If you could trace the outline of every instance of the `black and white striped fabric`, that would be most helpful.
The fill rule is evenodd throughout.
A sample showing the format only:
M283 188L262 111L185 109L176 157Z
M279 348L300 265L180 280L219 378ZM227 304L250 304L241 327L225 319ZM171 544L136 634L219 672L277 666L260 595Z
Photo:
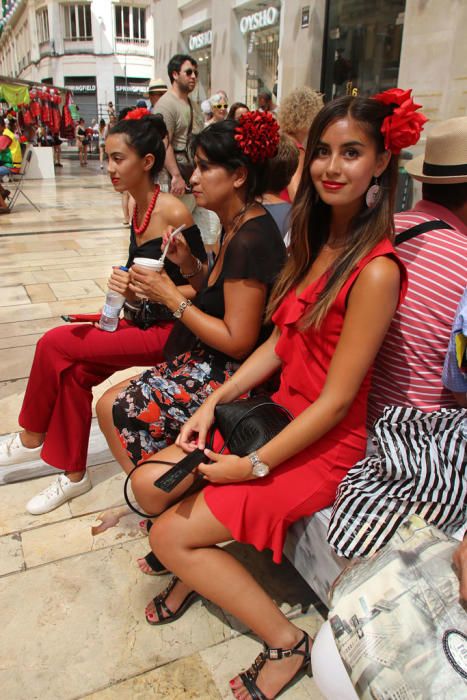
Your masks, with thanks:
M367 557L379 550L392 536L400 524L410 515L415 514L449 534L453 534L466 525L467 467L467 409L444 409L431 413L425 413L413 408L387 407L374 427L378 453L358 462L348 473L339 486L328 529L328 541L338 554L345 557Z

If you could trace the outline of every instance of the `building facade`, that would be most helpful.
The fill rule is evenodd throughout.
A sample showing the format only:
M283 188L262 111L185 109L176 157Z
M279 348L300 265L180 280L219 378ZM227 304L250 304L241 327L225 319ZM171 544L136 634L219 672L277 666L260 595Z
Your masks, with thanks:
M467 33L467 1L461 0L315 0L154 0L155 54L155 73L166 79L166 66L170 56L177 52L190 53L197 59L200 73L198 96L200 100L219 89L225 89L231 100L240 100L254 106L258 89L265 86L277 95L277 100L294 88L305 84L322 91L327 99L354 91L360 94L372 94L393 86L412 87L415 98L424 105L424 110L433 122L467 114L467 45L463 38Z
M73 91L74 99L87 123L92 119L107 115L107 103L112 100L117 110L128 105L133 105L138 98L143 96L149 80L154 75L154 37L153 4L150 0L113 0L91 0L87 2L75 2L71 0L10 0L10 14L0 36L0 75L67 87Z
M278 101L296 86L307 85L322 91L327 99L346 93L372 94L393 86L410 87L432 122L467 114L467 0L273 0L68 0L3 0L2 6L8 18L2 29L0 8L0 75L71 87L81 110L95 116L110 99L119 107L135 103L151 76L168 80L166 67L170 56L179 52L192 54L198 62L199 84L195 97L200 101L219 89L224 89L232 100L246 101L251 108L256 104L258 89L266 87L275 93Z

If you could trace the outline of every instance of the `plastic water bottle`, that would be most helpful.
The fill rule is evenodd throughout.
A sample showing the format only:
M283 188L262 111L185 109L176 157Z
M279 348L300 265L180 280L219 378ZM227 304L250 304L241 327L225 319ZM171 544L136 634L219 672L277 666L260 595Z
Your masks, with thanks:
M120 312L125 301L125 297L119 293L109 290L106 296L105 302L100 319L99 324L100 329L105 331L112 332L117 329Z
M125 297L119 293L109 290L107 293L104 306L101 315L99 322L99 328L105 331L113 332L117 329L120 313L125 301ZM121 265L120 269L126 271L129 269Z

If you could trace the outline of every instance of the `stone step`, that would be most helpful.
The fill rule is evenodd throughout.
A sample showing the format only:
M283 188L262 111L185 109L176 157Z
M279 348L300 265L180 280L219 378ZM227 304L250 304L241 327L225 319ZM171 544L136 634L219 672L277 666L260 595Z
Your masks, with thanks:
M8 466L0 467L0 485L4 485L27 480L51 474L56 474L58 470L39 459L28 462ZM104 463L112 460L113 458L103 435L100 430L96 419L93 419L90 436L88 452L87 466L91 466ZM7 440L11 435L7 435L2 438Z

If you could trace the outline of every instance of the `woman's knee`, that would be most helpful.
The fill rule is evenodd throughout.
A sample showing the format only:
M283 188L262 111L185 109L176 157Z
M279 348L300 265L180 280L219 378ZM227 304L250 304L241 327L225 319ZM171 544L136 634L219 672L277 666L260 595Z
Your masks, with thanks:
M131 478L131 487L136 500L141 506L150 512L149 515L157 515L163 512L167 506L165 494L154 486L154 476L140 467L133 474Z
M172 512L170 511L161 515L154 521L149 534L149 540L151 549L155 554L164 563L167 558L173 556L176 552L185 548L184 539L179 525L174 517Z
M112 412L115 399L118 393L114 386L105 392L98 400L96 404L96 414L100 428L103 430L114 424L113 423Z

